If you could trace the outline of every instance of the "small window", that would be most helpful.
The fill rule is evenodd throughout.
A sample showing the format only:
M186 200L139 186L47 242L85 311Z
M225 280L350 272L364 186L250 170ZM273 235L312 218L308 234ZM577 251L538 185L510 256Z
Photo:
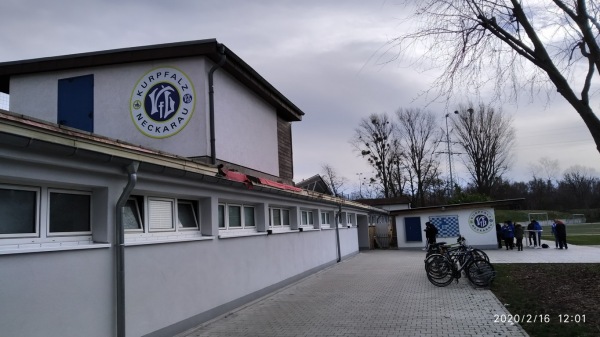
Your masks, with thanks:
M330 214L325 212L324 212L322 213L321 214L321 223L324 224L330 224Z
M244 227L255 227L255 222L254 207L244 206Z
M356 216L353 214L348 214L347 219L347 224L350 226L354 226L355 224L354 217Z
M285 226L290 226L289 219L289 210L285 209L283 209L282 212L282 225Z
M218 205L218 220L219 228L225 228L225 205Z
M128 200L123 208L123 225L125 230L130 231L143 231L143 223L140 208L140 204L137 198L133 197Z
M49 196L49 234L89 234L91 231L91 194L65 192L50 192Z
M165 231L174 230L173 221L173 212L174 204L173 200L159 199L152 199L148 198L148 215L149 231Z
M279 209L272 209L271 212L272 213L271 220L271 226L275 227L280 226L281 226L281 210Z
M190 228L198 228L198 220L197 220L195 203L191 201L178 201L178 224L179 228L189 229Z
M313 212L311 211L302 211L301 214L301 225L306 226L314 225L313 216Z
M238 204L219 204L218 208L219 224L219 229L224 230L236 230L248 228L255 229L256 224L255 221L255 211L253 206Z
M228 223L229 227L240 227L242 226L241 219L241 206L229 205L228 208Z
M18 188L0 187L0 212L2 219L0 222L0 236L29 236L37 233L37 224L38 194L37 190L29 190Z

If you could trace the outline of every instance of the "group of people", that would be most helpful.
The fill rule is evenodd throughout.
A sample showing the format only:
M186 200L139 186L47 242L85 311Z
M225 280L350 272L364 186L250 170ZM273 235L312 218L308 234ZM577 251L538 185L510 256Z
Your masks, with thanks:
M498 245L498 248L502 249L502 242L503 240L507 250L513 250L516 245L518 251L523 251L523 245L522 243L524 235L524 229L522 225L518 223L514 225L512 221L508 220L502 225L500 223L496 223L496 229Z
M502 249L502 241L506 247L506 250L511 250L516 246L518 251L523 251L523 246L522 242L524 237L524 231L528 232L529 245L535 247L542 247L541 238L542 228L540 224L537 220L533 219L527 226L527 230L519 223L515 224L509 220L504 222L504 224L496 223L496 229L498 248ZM555 245L557 249L568 249L566 238L566 228L564 223L559 220L553 220L552 229L552 233L555 239Z

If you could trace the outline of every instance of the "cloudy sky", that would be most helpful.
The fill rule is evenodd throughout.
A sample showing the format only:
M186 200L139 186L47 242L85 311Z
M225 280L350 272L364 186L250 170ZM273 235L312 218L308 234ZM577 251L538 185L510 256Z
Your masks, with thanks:
M320 172L322 164L329 164L349 180L348 189L358 184L360 174L367 177L371 171L349 143L360 120L372 113L393 113L399 108L426 108L438 115L442 127L445 114L454 111L460 101L454 102L447 108L442 104L432 104L416 96L429 87L436 73L418 71L399 61L388 62L394 51L386 53L390 40L399 34L406 25L401 22L407 13L405 8L394 1L334 0L204 0L200 1L112 0L3 0L0 5L0 62L163 43L216 38L243 59L268 81L306 113L303 121L293 127L295 182ZM512 168L506 177L514 181L530 180L531 165L543 157L560 161L561 171L576 164L600 170L600 156L587 129L575 111L557 96L549 102L522 102L498 107L513 118L517 136ZM465 183L468 178L459 158L454 156L455 180ZM441 160L445 170L448 160Z

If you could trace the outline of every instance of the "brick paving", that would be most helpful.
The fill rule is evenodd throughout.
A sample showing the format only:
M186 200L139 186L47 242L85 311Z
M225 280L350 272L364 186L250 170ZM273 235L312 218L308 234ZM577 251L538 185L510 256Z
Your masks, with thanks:
M444 288L434 287L427 279L423 265L424 251L388 250L363 252L280 290L184 333L178 337L204 337L208 336L225 337L280 337L293 336L312 337L341 336L352 337L377 336L527 336L520 326L495 322L495 315L509 314L507 310L489 290L473 288L465 277ZM522 252L496 249L486 250L492 263L600 262L600 250L596 247L570 246L568 250L542 249L525 248Z
M473 288L465 277L443 289L433 286L427 279L423 268L424 252L411 250L388 250L363 252L280 290L177 336L180 337L280 337L295 336L302 337L425 336L527 336L520 326L495 322L495 315L509 314L505 308L489 290ZM568 250L526 248L522 251L498 249L486 250L492 263L600 263L600 247L570 246ZM552 247L554 242L544 241Z

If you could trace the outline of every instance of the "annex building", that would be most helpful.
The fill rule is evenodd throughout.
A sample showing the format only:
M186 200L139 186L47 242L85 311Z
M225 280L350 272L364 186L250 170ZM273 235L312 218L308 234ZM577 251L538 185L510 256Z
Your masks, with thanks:
M305 114L227 47L213 39L0 63L0 92L10 94L10 111L0 110L0 239L0 328L2 336L52 337L172 336L357 253L368 241L369 220L388 211L293 186L292 123L300 121Z

